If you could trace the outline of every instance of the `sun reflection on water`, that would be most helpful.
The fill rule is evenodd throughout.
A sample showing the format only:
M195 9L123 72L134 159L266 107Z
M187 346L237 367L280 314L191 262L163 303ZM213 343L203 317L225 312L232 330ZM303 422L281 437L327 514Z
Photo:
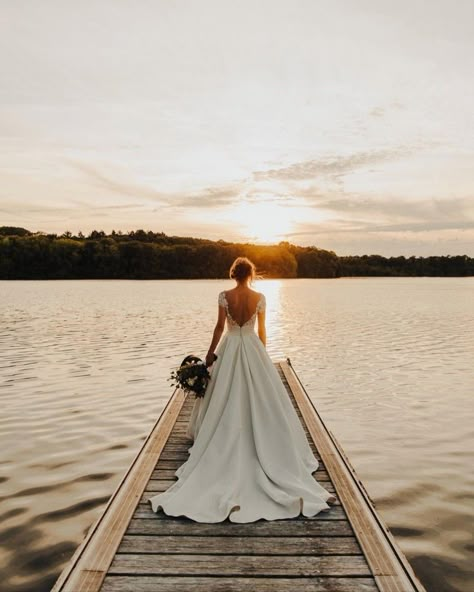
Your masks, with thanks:
M265 295L266 301L266 322L267 338L269 353L281 357L278 353L278 351L275 346L278 341L278 323L277 314L281 307L281 300L282 280L274 279L268 280L261 280L255 283L255 289Z

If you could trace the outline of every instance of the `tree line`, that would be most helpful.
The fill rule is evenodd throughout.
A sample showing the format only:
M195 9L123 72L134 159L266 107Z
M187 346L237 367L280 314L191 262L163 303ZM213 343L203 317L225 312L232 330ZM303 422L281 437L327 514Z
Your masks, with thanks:
M474 259L467 256L385 257L379 255L337 256L335 252L311 246L303 247L284 242L273 245L261 245L172 236L141 229L125 233L113 231L109 234L94 230L87 236L66 231L62 235L33 232L23 228L2 226L0 230L0 279L169 279L226 278L232 261L238 256L247 256L255 263L260 274L267 278L332 278L349 276L474 276Z

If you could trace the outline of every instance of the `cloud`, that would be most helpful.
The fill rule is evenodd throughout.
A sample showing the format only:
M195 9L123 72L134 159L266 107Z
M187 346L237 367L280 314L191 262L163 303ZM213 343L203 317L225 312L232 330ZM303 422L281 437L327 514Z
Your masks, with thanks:
M76 200L72 199L69 203L75 204L85 211L89 211L112 210L110 209L119 210L127 210L132 209L137 210L144 205L139 203L117 204L111 204L97 205L94 203L90 203L83 201Z
M245 181L238 181L230 184L208 187L193 193L187 194L176 194L172 199L169 204L177 208L186 208L191 207L208 208L228 206L234 203L240 202L245 191Z
M70 160L67 160L68 164L73 168L79 171L101 188L106 189L112 192L129 197L143 198L150 200L157 201L165 205L169 202L169 194L158 191L150 187L141 184L128 181L120 181L116 173L107 174L92 165Z
M446 221L433 221L409 223L378 225L373 225L364 229L364 231L369 232L429 232L447 230L474 230L474 221L458 220Z
M381 198L352 196L344 194L348 197L337 197L329 200L319 197L315 198L312 204L318 208L342 214L354 213L362 217L367 216L372 219L378 219L382 216L390 219L399 218L410 220L429 220L436 221L441 219L450 221L455 220L471 221L474 211L472 198L429 199L409 201L390 196L379 197Z
M304 225L304 229L284 235L288 238L299 236L325 234L347 234L349 233L365 235L369 233L404 233L435 232L439 231L452 230L464 231L465 230L474 230L474 222L462 220L444 221L418 222L393 224L379 224L348 219L341 219L334 222L317 223Z
M415 147L401 146L392 148L365 151L341 156L331 156L299 162L283 167L270 169L263 171L255 171L252 176L255 181L273 180L284 181L300 181L318 178L331 178L335 179L361 168L406 157L414 153Z
M45 204L38 205L34 204L33 205L29 202L21 202L16 200L14 201L2 201L2 207L0 208L0 212L9 215L20 215L25 218L32 218L31 214L62 214L66 215L71 213L71 207L53 206Z
M404 255L408 257L413 255L422 256L445 255L472 255L472 246L474 242L474 230L446 230L434 232L386 232L374 233L358 231L340 233L329 230L325 232L315 232L314 228L308 227L305 231L293 236L287 236L286 240L304 245L316 245L317 247L334 251L340 256L349 255L380 254L387 257Z
M208 187L192 192L162 192L148 186L128 180L121 181L115 171L105 172L96 166L72 161L68 161L70 165L98 186L118 194L137 198L137 203L133 204L112 206L117 208L126 207L139 207L139 198L149 201L157 202L160 206L177 209L198 208L210 208L229 205L242 199L242 193L246 187L246 180L221 185Z
M388 197L378 198L367 197L361 198L340 197L330 200L320 200L314 203L312 207L334 215L332 219L316 223L304 223L299 225L300 230L295 232L291 236L314 234L374 233L405 232L413 233L452 230L474 230L474 211L472 198L430 199L411 201L402 200Z

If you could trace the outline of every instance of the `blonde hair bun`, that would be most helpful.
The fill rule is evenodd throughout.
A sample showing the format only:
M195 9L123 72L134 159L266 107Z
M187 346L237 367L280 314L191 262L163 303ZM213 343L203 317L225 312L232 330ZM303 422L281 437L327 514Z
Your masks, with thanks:
M241 282L249 278L251 281L255 279L256 275L256 269L254 263L246 257L239 257L234 260L231 266L229 274L231 279L235 279L236 281Z

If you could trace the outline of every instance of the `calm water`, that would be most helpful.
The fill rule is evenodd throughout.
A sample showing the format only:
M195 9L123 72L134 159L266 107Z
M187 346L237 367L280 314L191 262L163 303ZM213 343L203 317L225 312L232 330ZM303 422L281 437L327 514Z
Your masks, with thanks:
M189 353L204 354L208 347L217 311L217 292L233 285L226 281L30 281L0 282L0 551L1 589L5 592L46 592L103 507L172 392L167 381L170 369ZM474 365L474 278L360 278L356 279L260 281L255 287L267 296L268 350L274 360L289 356L310 395L346 451L380 511L426 587L435 592L474 590L472 563L473 537Z

